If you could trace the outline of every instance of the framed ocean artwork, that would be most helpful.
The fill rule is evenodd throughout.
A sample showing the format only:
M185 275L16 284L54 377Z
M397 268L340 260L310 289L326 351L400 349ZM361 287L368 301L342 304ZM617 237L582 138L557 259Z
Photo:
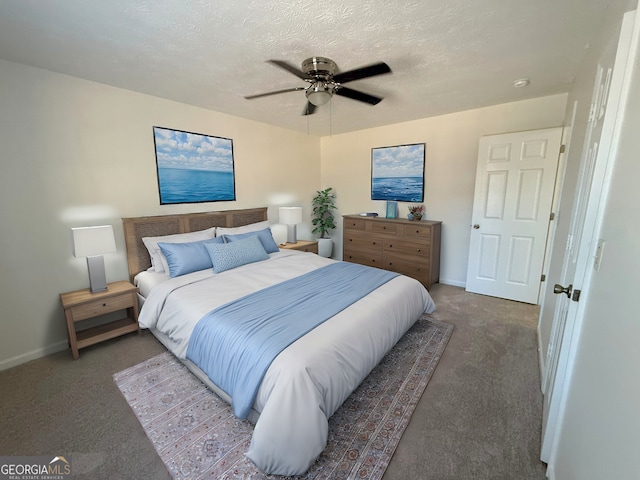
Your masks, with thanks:
M231 139L153 126L160 204L197 203L236 200L233 143Z
M372 148L372 161L371 165L372 173L371 200L377 200L411 202L424 202L424 177L425 155L425 143L396 146Z

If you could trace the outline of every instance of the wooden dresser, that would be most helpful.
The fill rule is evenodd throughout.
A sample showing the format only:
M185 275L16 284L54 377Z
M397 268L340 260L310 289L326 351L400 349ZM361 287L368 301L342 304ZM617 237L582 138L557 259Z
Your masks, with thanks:
M343 220L343 260L376 267L397 272L417 279L428 289L439 280L440 248L441 221L413 221L402 219L391 219L376 217L365 217L358 215L344 215Z

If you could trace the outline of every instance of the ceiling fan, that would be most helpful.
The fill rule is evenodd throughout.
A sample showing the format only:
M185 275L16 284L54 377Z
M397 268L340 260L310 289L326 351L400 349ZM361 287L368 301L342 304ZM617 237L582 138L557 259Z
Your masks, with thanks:
M316 108L329 102L334 94L342 96L373 105L379 104L382 98L367 94L344 86L344 83L392 72L390 68L386 63L382 62L336 74L337 64L330 59L323 57L312 57L303 61L301 70L282 60L268 60L268 62L283 69L310 84L306 86L296 87L243 97L247 99L252 99L294 91L305 90L307 102L302 114L306 115L313 114Z

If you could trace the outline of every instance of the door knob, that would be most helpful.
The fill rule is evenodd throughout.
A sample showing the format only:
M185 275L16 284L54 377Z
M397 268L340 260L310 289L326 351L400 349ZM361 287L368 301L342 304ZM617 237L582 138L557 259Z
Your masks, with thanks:
M563 286L559 284L555 284L554 287L554 291L553 289L554 294L562 294L562 293L566 294L568 298L570 298L573 287L572 283L567 287L563 287Z
M478 224L474 224L473 227L475 229L479 229L480 227L480 225Z

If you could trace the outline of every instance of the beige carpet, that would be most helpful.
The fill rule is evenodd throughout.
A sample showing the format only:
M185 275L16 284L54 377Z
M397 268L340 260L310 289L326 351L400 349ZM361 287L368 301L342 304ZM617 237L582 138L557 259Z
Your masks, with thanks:
M469 293L462 288L436 283L429 292L438 307L432 318L455 325L455 330L414 412L382 480L546 480L545 464L540 461L542 402L536 333L539 311L537 306ZM145 330L113 339L81 350L80 359L74 362L68 349L0 372L0 454L5 455L61 455L72 459L73 478L80 480L125 479L148 480L170 480L170 474L113 379L113 374L167 351L149 331ZM51 319L51 328L64 335L64 315L61 308Z
M116 374L114 379L174 479L218 478L282 478L264 475L244 456L251 439L252 425L233 416L231 408L208 389L169 353L164 353ZM453 331L452 326L424 315L374 370L331 418L327 448L303 478L308 479L365 478L375 480L381 478L428 382L432 375Z

